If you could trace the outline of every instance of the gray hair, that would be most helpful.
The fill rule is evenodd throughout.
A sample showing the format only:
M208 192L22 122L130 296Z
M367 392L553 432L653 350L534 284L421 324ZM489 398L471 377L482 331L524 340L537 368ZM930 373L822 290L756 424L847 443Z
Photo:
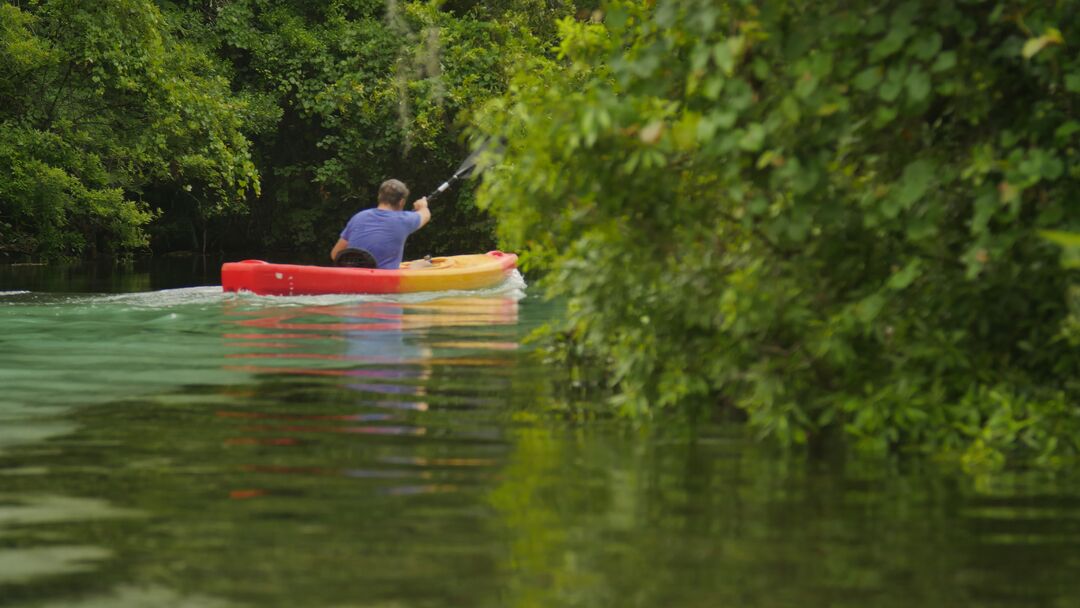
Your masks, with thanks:
M404 183L396 179L390 179L383 182L380 186L378 193L378 202L397 206L401 206L409 194L409 189Z

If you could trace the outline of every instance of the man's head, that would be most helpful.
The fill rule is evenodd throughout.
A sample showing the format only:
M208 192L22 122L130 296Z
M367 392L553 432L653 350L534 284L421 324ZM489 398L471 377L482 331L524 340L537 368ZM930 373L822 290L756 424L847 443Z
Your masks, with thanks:
M409 193L407 186L402 182L396 179L390 179L383 182L380 187L378 193L378 203L388 205L399 210L403 208Z

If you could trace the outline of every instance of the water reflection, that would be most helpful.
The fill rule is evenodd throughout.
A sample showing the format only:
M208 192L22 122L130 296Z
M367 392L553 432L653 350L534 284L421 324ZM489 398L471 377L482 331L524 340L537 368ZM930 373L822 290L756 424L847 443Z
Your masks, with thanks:
M40 528L73 522L86 523L108 519L138 517L141 513L115 507L101 499L35 494L0 494L0 540L6 537L18 537L17 530ZM37 579L92 572L112 557L112 552L106 547L90 544L51 543L35 546L7 548L0 542L0 591L6 586L21 584Z
M457 299L426 302L307 302L230 298L137 309L127 300L63 306L26 304L0 307L0 378L15 380L0 398L0 420L45 425L52 431L0 444L0 606L572 606L668 606L843 607L972 606L1064 608L1080 597L1080 487L1074 478L1018 472L976 482L932 464L775 454L733 427L703 423L684 427L664 418L635 425L596 414L584 425L551 413L600 407L587 403L558 404L553 373L521 348L523 334L557 310L535 300Z
M25 343L36 351L44 344L77 344L80 355L117 348L108 333L144 319L155 326L129 355L112 355L109 370L89 368L83 374L76 359L63 370L65 380L83 387L87 405L61 409L64 423L46 446L29 437L0 456L0 489L20 501L45 490L146 509L152 517L87 525L74 512L61 519L0 523L0 569L10 560L23 564L0 577L0 605L55 601L65 605L109 605L115 599L161 595L180 606L190 601L220 603L257 599L258 605L342 605L355 581L368 577L363 596L375 603L412 597L424 602L457 594L455 581L470 578L477 564L491 563L485 546L472 546L485 527L481 514L459 510L488 485L506 447L491 422L456 420L453 412L500 403L490 398L507 387L507 375L481 381L486 367L511 371L519 337L517 299L461 299L423 303L366 302L303 306L240 298L170 304L167 309L130 310L131 298L100 304L99 313L68 305L31 313L42 317ZM139 397L109 400L114 380L126 373L155 374L155 383ZM25 395L36 394L55 404L68 403L33 378L58 375L41 357L42 367L21 370ZM172 377L183 383L187 368L200 370L216 368L215 384L174 384L172 389L155 394L172 368ZM181 359L157 355L182 343L189 352ZM468 559L449 563L439 553L450 546ZM413 580L421 573L439 582L415 590ZM323 562L329 554L340 568L327 572ZM195 580L200 597L181 590ZM43 504L26 502L36 512L45 513ZM368 517L355 518L356 506ZM125 585L137 581L135 594Z
M427 402L402 399L403 396L422 397L426 394L425 381L430 378L432 366L500 367L510 364L505 358L455 355L436 356L435 351L470 350L513 351L519 346L516 341L481 342L465 340L430 343L425 339L432 329L515 326L518 316L518 301L510 298L450 298L419 304L372 302L353 305L271 309L237 312L235 325L244 330L225 333L229 346L242 351L228 354L226 359L247 360L247 364L226 366L230 369L265 374L336 377L349 379L348 388L393 399L373 399L368 405L401 409L427 410ZM344 348L326 348L339 343Z
M414 415L433 409L428 397L433 377L452 367L509 367L513 362L502 356L477 356L486 351L511 352L517 349L517 339L475 341L473 337L435 341L430 339L433 332L440 336L463 329L481 328L489 332L501 326L513 331L518 319L518 301L510 298L447 298L423 303L371 302L343 305L269 308L235 311L230 317L234 326L225 333L230 352L226 356L229 368L257 374L265 382L281 383L281 377L321 378L354 393L357 411L341 413L312 412L313 403L305 403L293 411L218 411L218 417L245 422L227 442L228 446L292 447L329 435L357 435L371 437L418 438L437 433L436 442L496 439L499 432L491 430L430 428L425 417ZM440 467L417 470L417 462L494 462L489 459L432 459L384 456L372 467L308 467L245 464L244 470L255 474L328 475L375 480L406 480L376 489L379 493L394 495L453 492L461 478ZM412 479L440 480L444 483L413 484ZM267 489L244 497L267 496ZM408 468L387 463L412 463Z

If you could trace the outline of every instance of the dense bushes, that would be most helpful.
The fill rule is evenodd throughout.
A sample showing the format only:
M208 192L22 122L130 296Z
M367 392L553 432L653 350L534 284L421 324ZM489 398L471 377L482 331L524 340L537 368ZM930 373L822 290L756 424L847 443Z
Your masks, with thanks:
M483 130L511 141L501 170L491 172L480 197L500 215L502 239L538 266L550 268L548 287L569 299L571 314L563 331L572 351L603 361L620 410L641 414L667 406L729 402L747 413L754 426L786 443L802 443L836 430L869 449L922 447L961 455L971 467L998 466L1012 453L1050 464L1075 456L1080 445L1080 332L1069 318L1069 272L1058 264L1059 250L1038 231L1080 229L1077 104L1080 100L1077 3L944 1L928 2L611 2L589 22L562 21L561 63L537 60L520 70L507 96L488 107Z
M149 0L86 3L53 0L26 4L24 9L6 2L0 6L0 251L64 257L103 249L123 252L146 244L143 228L156 213L143 195L146 189L169 182L176 190L200 195L210 208L221 209L242 203L248 193L258 189L258 176L250 159L242 122L245 103L233 95L218 66L201 48L175 35L165 15Z

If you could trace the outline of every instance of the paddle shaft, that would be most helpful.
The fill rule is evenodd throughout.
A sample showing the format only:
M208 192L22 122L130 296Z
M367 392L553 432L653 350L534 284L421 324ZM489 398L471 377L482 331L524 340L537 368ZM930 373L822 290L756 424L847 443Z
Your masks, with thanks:
M426 197L429 201L440 195L447 190L456 182L470 174L476 165L476 157L479 155L475 152L468 157L451 177L443 183Z
M426 196L427 200L430 201L440 195L444 192L449 189L452 184L458 180L453 177L444 182L436 189Z
M478 159L482 152L488 148L489 143L483 143L466 158L449 179L444 182L430 194L426 198L430 201L443 193L451 187L456 182L469 176L476 167ZM501 149L501 143L499 143L496 149Z

